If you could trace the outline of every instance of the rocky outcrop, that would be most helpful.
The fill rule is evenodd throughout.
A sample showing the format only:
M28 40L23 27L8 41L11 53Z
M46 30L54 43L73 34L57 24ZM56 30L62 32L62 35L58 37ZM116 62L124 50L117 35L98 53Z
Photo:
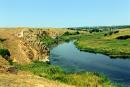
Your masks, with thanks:
M1 56L0 57L0 73L8 73L17 74L17 69L9 64L9 62Z
M51 37L51 38L55 38L59 35L61 34L58 33L53 31L40 29L25 29L21 30L14 35L18 37L16 38L19 38L20 41L18 45L20 49L21 53L23 53L25 56L26 54L27 60L31 61L33 60L46 61L50 61L48 60L49 54L49 48L43 44L43 41L42 43L41 38L47 35Z
M2 38L7 39L3 42L5 49L6 47L9 51L11 55L10 54L10 58L14 61L13 62L21 63L19 64L28 63L29 63L34 60L45 61L50 61L48 60L49 54L49 48L45 45L43 44L45 44L43 40L41 42L41 38L42 38L47 35L48 36L54 39L58 36L63 34L65 31L66 30L58 29L59 30L55 29L41 29L25 28L19 28L15 29L1 29L0 32L0 38Z

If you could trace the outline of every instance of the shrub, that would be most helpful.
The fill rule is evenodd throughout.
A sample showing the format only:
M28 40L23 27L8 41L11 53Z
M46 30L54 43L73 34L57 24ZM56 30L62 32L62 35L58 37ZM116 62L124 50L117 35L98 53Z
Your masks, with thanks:
M0 42L2 42L6 40L7 39L4 39L0 38Z
M114 34L119 33L119 30L113 32Z
M110 31L108 34L104 34L104 36L115 34L120 32L118 30L116 31Z
M62 35L69 35L71 34L67 31Z
M104 36L107 36L107 34L104 34Z
M112 30L110 33L109 31L109 35L112 35L113 34Z
M80 34L79 30L78 32L77 30L76 34Z
M88 31L90 32L88 33L98 32L102 32L102 30L98 29L93 29Z
M55 43L55 40L48 36L44 36L41 38L41 42L42 41L44 45L49 46L50 46Z
M65 36L70 35L76 35L81 33L78 31L74 32L70 32L66 31L63 35Z
M10 57L10 53L8 49L0 49L0 55L7 60L10 64L11 66L13 64L12 59Z
M120 36L115 39L125 40L130 38L130 35L126 35L124 36Z
M10 51L9 53L8 49L0 49L0 55L4 58L5 58L9 57L10 55ZM6 59L6 60L7 60L8 59Z

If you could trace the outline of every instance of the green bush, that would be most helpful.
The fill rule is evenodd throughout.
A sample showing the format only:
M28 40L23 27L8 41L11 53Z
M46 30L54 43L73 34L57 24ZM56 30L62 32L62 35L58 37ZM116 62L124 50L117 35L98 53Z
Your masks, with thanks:
M107 36L107 33L105 33L104 36Z
M4 58L6 58L10 56L10 53L8 49L0 49L0 55ZM7 58L6 60L8 60Z
M50 46L55 43L55 40L48 36L45 36L41 38L41 42L42 41L44 45L48 46L46 47Z
M13 63L11 58L10 57L10 53L8 49L0 49L0 55L4 58L12 65Z
M4 39L0 38L0 42L2 42L6 40L7 39Z
M66 31L63 35L65 36L72 35L77 35L81 33L78 31L74 32L70 32Z
M109 31L109 35L112 35L113 34L112 30L110 33Z
M70 32L66 31L63 35L71 35Z
M76 34L80 34L80 32L78 31L76 31Z

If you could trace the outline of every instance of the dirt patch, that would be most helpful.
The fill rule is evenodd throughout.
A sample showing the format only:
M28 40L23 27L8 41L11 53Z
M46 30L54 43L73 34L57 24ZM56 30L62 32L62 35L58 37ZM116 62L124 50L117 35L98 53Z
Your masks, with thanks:
M35 76L29 73L25 72L19 72L17 75L13 74L8 74L0 73L0 87L74 87L76 86L71 86L57 82L58 81L52 81L41 77Z

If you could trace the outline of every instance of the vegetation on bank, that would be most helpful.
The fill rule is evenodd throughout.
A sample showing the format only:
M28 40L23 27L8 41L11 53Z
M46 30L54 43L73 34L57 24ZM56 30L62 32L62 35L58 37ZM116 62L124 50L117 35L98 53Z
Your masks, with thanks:
M121 40L118 38L124 38L129 35L130 35L130 30L128 29L123 29L125 30L116 31L115 33L109 34L111 31L109 32L110 31L105 32L107 31L103 32L96 32L80 36L82 37L78 39L75 43L75 44L80 50L85 51L97 53L102 53L108 55L112 57L121 57L125 58L130 57L130 40L129 38L125 39L121 39ZM106 34L108 35L105 35Z
M42 36L41 40L45 46L46 45L47 47L51 46L51 45L56 43L55 39L52 38L47 35L43 37Z
M80 38L81 35L79 31L71 32L68 31L66 32L62 35L58 37L58 40L59 42L62 41L68 42L72 40L76 40L76 39Z
M0 50L0 56L1 56L8 61L11 66L13 63L11 58L9 57L11 56L9 50L4 48L3 48L1 49Z
M9 63L10 65L14 64L12 63L12 59L10 57L11 55L8 49L4 48L3 43L3 41L7 40L5 39L0 38L0 56L2 56L2 58L6 59Z
M19 65L17 64L15 65L19 70L32 72L32 73L41 77L47 78L51 80L53 80L60 81L60 82L72 85L75 85L77 87L115 87L106 77L102 75L97 73L87 72L73 73L75 74L70 73L69 75L69 73L65 73L60 67L54 66L44 62L34 61L33 63L24 65Z
M53 45L58 44L60 42L65 42L63 41L67 42L71 40L77 39L81 36L79 31L69 32L71 31L66 31L63 35L59 36L58 36L55 38L51 38L51 37L47 35L42 37L41 40L45 46L50 47Z

